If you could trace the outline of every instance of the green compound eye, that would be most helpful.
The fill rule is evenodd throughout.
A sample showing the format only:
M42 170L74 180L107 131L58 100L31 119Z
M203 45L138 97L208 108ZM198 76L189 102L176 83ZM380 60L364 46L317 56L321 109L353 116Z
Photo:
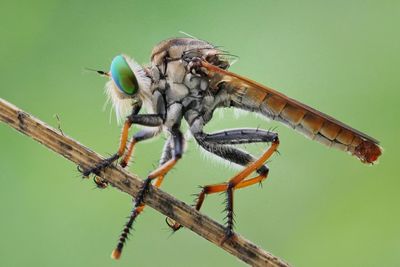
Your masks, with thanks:
M128 95L133 95L137 93L139 88L138 83L138 82L134 73L127 62L123 55L118 55L112 60L111 67L111 74L112 78L119 89L124 93Z

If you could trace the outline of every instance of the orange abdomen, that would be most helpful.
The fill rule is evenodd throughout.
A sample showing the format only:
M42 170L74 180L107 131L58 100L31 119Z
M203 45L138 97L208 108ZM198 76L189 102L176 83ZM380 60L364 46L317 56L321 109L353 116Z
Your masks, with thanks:
M364 163L372 163L377 160L381 153L381 149L378 145L378 141L344 124L329 116L311 108L292 99L285 97L263 90L256 90L256 88L244 86L242 84L237 92L232 95L232 101L243 104L252 109L270 118L281 122L308 137L330 147L334 147L341 150L348 152L357 157Z
M210 86L217 89L222 84L227 91L231 98L231 105L247 110L260 113L270 118L281 122L308 137L330 147L334 147L347 152L357 157L364 163L374 163L382 153L382 151L377 140L333 118L279 92L233 73L221 69L206 62L202 62L202 66L206 69L208 77L210 78Z

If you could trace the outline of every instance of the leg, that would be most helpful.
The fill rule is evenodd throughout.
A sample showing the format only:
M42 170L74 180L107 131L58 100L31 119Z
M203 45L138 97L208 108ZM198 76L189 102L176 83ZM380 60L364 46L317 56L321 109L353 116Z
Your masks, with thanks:
M161 127L155 130L151 130L147 129L142 130L133 135L129 143L128 149L125 154L123 158L120 162L120 166L124 168L127 166L132 155L134 148L135 145L140 142L146 140L150 139L158 135L161 131Z
M144 202L145 195L149 188L150 184L152 180L156 179L154 186L160 187L164 177L168 172L176 163L181 157L183 152L183 136L178 128L173 128L171 131L171 140L166 143L163 154L160 161L160 166L155 170L150 173L147 178L144 182L135 199L135 205L128 222L123 230L116 248L112 253L112 258L119 259L124 245L131 228L136 218L143 210L145 206L143 202Z
M132 123L128 118L125 122L121 132L120 144L117 153L116 153L110 157L105 159L94 167L87 170L83 171L83 176L87 177L88 176L92 173L98 175L100 171L109 166L116 160L123 155L126 146L128 135L129 130L132 124Z
M117 152L110 157L105 159L94 167L89 169L82 172L85 177L93 173L97 175L105 168L111 165L115 161L123 155L126 147L128 135L129 130L132 124L138 124L147 126L158 127L162 125L163 121L160 115L154 114L139 114L141 115L131 114L126 120L123 127L121 134L121 138L119 148Z
M249 166L257 161L253 156L241 150L228 145L235 144L243 144L261 142L272 142L277 138L277 134L272 132L256 129L237 129L233 130L228 130L211 134L207 134L201 131L193 135L197 142L206 150L228 161L244 166ZM245 176L246 177L255 170L259 175L253 178L239 182L234 189L243 188L262 181L267 178L269 170L262 162L258 167ZM209 194L226 191L228 190L228 183L223 183L202 187L204 188L198 196L196 205L196 209L199 210L207 194ZM233 228L233 223L232 211L233 205L232 200L233 196L232 192L228 192L228 197L227 206L228 216L228 228ZM171 219L167 219L167 223L174 231L179 229L181 226Z
M194 136L199 145L209 152L218 156L228 161L244 166L245 166L257 160L251 155L242 150L241 150L229 145L245 144L261 142L272 142L277 136L277 134L272 132L258 129L235 129L233 130L228 130L210 134L202 132L195 133ZM257 171L259 174L265 172L267 169L262 167Z
M258 129L234 129L232 130L227 130L210 134L208 134L201 132L195 134L197 142L208 142L214 144L222 144L231 145L244 144L264 142L272 142L277 135L276 133L269 131L262 130Z
M226 191L227 193L227 229L226 234L229 239L233 234L233 192L235 188L246 186L246 184L251 185L253 181L257 181L257 177L252 181L244 181L244 179L254 171L261 167L271 156L277 149L279 145L279 140L277 136L276 136L271 145L264 153L259 159L249 165L243 170L229 180ZM239 185L243 182L242 186Z
M161 131L161 127L154 130L145 129L140 131L136 133L132 136L128 146L128 148L123 158L120 162L120 166L124 168L127 166L133 152L134 148L135 145L139 142L150 139L158 135ZM100 178L97 176L94 177L94 182L96 183L97 187L102 189L108 186L108 183L104 180Z
M212 144L238 144L258 142L272 142L272 144L263 154L260 158L247 165L244 170L243 170L229 180L229 182L223 186L219 185L206 189L212 192L215 191L223 190L227 192L227 205L226 209L227 213L227 239L233 235L233 193L234 189L241 188L255 183L255 182L266 178L266 173L262 173L257 177L247 180L243 180L247 177L254 171L259 170L268 159L276 150L279 144L279 140L277 134L272 132L255 129L250 129L242 130L238 130L224 131L219 133L211 134L206 134L200 135L200 141L212 147ZM200 193L198 204L198 208L200 208L206 194L205 192L203 197ZM223 157L229 159L227 157Z
M228 184L226 183L221 183L217 184L209 185L204 186L198 197L196 204L196 210L200 210L206 196L206 195L223 192L227 190L228 188ZM268 169L266 166L267 170L265 173L258 175L252 178L246 179L241 182L236 186L235 185L234 189L239 189L247 187L257 183L260 183L267 178L268 173Z
M196 139L200 145L207 151L216 155L226 160L240 165L245 166L252 162L256 160L253 156L241 150L234 147L223 144L216 144L208 141ZM198 196L197 200L196 209L199 210L204 200L206 194L213 193L214 188L209 190L208 191L207 186L205 186L202 191ZM169 227L174 231L179 230L182 226L175 221L167 217L166 221ZM261 175L265 175L265 178L268 173L268 168L263 165L256 171ZM219 192L226 191L226 184L220 184L225 188L221 191L214 191Z
M226 183L218 183L220 184L207 185L202 187L202 191L198 194L195 206L196 210L200 210L205 199L206 195L223 192L227 190L228 186ZM267 178L269 170L267 166L263 165L256 172L262 173L252 178L247 179L239 183L234 189L238 189L247 187L257 183L260 183ZM166 220L167 225L174 231L178 230L183 227L175 221L167 217Z

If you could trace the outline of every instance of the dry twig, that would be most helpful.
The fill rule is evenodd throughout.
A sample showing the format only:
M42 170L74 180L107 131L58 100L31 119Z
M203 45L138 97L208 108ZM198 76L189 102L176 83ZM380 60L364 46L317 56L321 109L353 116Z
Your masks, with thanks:
M224 227L215 221L197 211L188 205L176 199L170 195L156 188L152 187L146 197L145 203L165 215L175 220L187 228L220 247L243 261L253 266L279 266L284 267L289 266L288 264L257 246L251 242L238 235L222 244L221 242L224 238ZM0 98L0 120L37 141L85 169L97 163L104 159L98 154L85 147L81 144L51 127L27 113L4 100ZM137 193L142 183L138 176L131 174L119 167L111 167L101 172L100 176L112 185L134 197Z

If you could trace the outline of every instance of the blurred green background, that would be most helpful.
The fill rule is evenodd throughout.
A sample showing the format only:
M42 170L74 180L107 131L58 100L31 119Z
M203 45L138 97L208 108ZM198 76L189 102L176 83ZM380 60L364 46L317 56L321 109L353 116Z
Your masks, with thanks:
M386 150L377 166L366 166L342 152L321 146L274 122L269 123L251 115L236 119L231 110L218 113L207 129L211 131L231 127L257 127L268 128L276 126L281 138L280 156L275 156L270 164L271 173L263 188L255 187L236 192L236 231L296 266L399 266L400 236L398 153L400 128L399 124L400 2L396 1L99 1L2 1L0 11L0 72L1 79L0 96L56 127L58 114L65 133L104 155L116 151L120 130L113 117L109 122L109 106L103 112L105 79L84 71L84 67L107 69L113 56L124 51L142 63L148 62L151 48L162 39L181 35L179 29L223 47L241 57L231 70L277 89L288 95L325 112L379 139ZM0 266L243 266L238 260L186 229L171 236L162 216L149 207L137 222L135 229L120 261L113 261L109 257L131 208L130 197L114 189L96 190L92 181L81 181L75 165L1 123L0 128L0 211ZM191 204L199 185L223 181L236 171L206 158L191 139L184 158L168 177L162 189ZM157 164L164 139L160 139L137 146L135 162L129 168L143 177ZM203 212L222 222L223 195L208 197ZM255 153L261 153L263 146L257 145L248 148Z

